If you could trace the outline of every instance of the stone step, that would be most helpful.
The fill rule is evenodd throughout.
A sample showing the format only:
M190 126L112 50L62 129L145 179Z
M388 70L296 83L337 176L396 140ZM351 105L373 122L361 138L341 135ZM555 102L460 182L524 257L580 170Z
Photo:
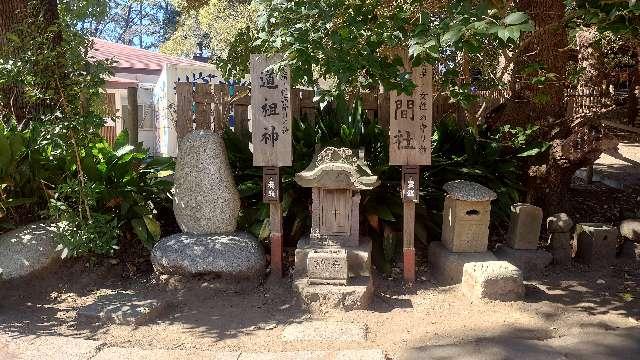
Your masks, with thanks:
M346 341L350 342L357 341L366 341L367 337L367 327L363 324L359 324L343 322L327 321L311 321L307 322L293 324L286 326L282 334L283 341Z

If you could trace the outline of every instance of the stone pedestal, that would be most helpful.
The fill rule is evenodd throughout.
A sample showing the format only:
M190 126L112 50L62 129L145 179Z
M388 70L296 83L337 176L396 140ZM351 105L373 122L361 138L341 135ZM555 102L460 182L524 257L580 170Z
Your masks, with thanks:
M582 263L590 265L607 265L614 262L616 256L618 232L617 228L608 225L595 223L582 223L577 225L575 236L576 259Z
M559 213L547 218L546 222L549 235L549 246L551 250L554 264L559 265L565 265L571 263L573 253L571 241L571 234L570 232L574 224L572 220L564 213Z
M540 230L542 222L543 213L541 208L529 204L519 203L511 206L510 224L506 244L513 249L522 250L533 250L537 249L540 235Z
M508 246L502 245L497 248L494 253L497 258L508 262L518 268L522 273L524 279L530 279L543 272L544 268L552 262L552 255L544 250L521 250L513 249Z
M571 264L572 255L571 234L569 233L559 233L551 233L549 236L549 243L551 250L553 261L554 264L561 265Z
M371 242L369 238L362 238L359 246L349 246L337 248L329 248L321 246L311 241L308 236L299 240L295 255L294 286L311 312L325 312L331 310L338 310L347 311L366 308L370 302L373 291L370 273L371 269L370 261L371 249ZM334 267L330 265L327 269L322 266L313 268L314 258L329 259L341 262ZM333 251L340 252L339 256L317 255ZM338 279L338 270L341 274Z
M475 262L496 261L497 259L492 253L488 251L476 253L471 253L467 252L461 253L455 253L450 251L439 241L429 243L428 254L428 261L431 265L432 276L437 282L445 286L459 284L462 279L464 265L468 263Z
M461 287L463 292L472 299L485 300L513 301L523 299L525 291L521 271L516 267L505 261L491 261L487 262L475 262L464 264L462 283Z

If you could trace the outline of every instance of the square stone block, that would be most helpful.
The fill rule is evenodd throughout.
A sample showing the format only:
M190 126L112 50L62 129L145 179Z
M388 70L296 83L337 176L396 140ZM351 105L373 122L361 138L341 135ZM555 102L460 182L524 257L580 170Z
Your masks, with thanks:
M530 279L543 272L543 271L553 260L552 254L544 250L523 250L513 249L507 246L501 245L494 252L494 254L498 259L506 261L517 267L522 272L524 279Z
M310 284L333 284L346 285L348 276L347 257L347 252L343 249L316 249L311 250L307 258L307 274Z
M523 299L525 291L522 273L518 268L506 261L491 261L487 262L472 262L464 265L461 289L469 298L480 300L488 300L511 301Z
M488 243L490 212L490 201L470 201L458 200L449 195L445 199L443 215L442 238L442 242L447 249L454 252L483 252L487 250Z
M512 249L530 250L537 250L543 217L543 213L541 208L529 204L519 203L511 206L510 223L507 239L507 243Z
M347 251L347 262L349 277L366 276L370 276L371 262L371 240L365 237L360 239L360 244L356 247L348 247L344 249ZM312 245L308 237L299 239L297 248L295 252L295 265L294 274L296 278L307 277L307 258L310 251L319 247Z
M617 249L617 242L618 232L617 228L605 224L591 223L581 223L576 226L576 232L574 237L576 253L576 260L582 263L592 265L607 265L613 263L615 260Z
M477 253L456 253L448 251L442 243L442 242L430 242L428 253L428 260L431 265L432 277L441 284L446 286L460 283L462 279L463 268L466 263L473 262L493 261L497 260L493 253L488 251Z

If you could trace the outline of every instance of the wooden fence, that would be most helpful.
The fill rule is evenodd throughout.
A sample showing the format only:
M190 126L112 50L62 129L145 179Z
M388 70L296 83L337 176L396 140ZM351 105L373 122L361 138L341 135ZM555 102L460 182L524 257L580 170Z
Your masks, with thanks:
M101 136L112 146L114 145L116 137L116 127L114 126L103 126L100 131Z
M196 84L195 89L191 83L176 83L176 90L178 99L176 113L178 138L181 138L193 129L220 129L228 124L229 115L233 112L234 122L234 131L240 131L249 130L249 107L251 102L250 89L244 86L237 86L233 88L233 95L229 91L229 87L225 84ZM594 90L570 90L565 94L568 99L568 114L572 115L596 109L606 105L604 95ZM384 128L389 128L389 116L390 110L389 93L364 93L363 98L363 108L371 119L376 118ZM305 89L293 89L291 93L292 118L306 118L310 121L315 120L318 104L313 102L314 91ZM447 116L457 117L462 115L462 109L458 104L450 102L449 97L437 94L433 102L433 119L434 123ZM486 103L484 113L505 101L509 93L501 91L480 91L475 93Z

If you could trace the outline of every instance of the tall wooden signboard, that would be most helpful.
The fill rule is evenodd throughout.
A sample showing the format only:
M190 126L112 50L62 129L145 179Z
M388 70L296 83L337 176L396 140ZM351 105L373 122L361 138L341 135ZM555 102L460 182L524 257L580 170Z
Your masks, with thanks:
M415 281L415 254L414 239L415 205L419 200L419 190L420 166L431 164L432 103L433 96L432 89L432 66L427 64L412 69L406 49L399 54L403 60L405 71L410 72L412 80L416 85L412 95L400 94L394 91L390 95L390 138L389 149L390 165L402 165L402 197L404 205L403 239L404 279L409 282Z
M251 54L251 89L253 165L263 167L263 201L270 204L271 256L271 266L274 273L282 277L282 216L280 200L279 166L292 166L292 151L291 138L292 117L290 75L288 69L277 73L272 66L282 60L282 55L269 56L262 54Z

